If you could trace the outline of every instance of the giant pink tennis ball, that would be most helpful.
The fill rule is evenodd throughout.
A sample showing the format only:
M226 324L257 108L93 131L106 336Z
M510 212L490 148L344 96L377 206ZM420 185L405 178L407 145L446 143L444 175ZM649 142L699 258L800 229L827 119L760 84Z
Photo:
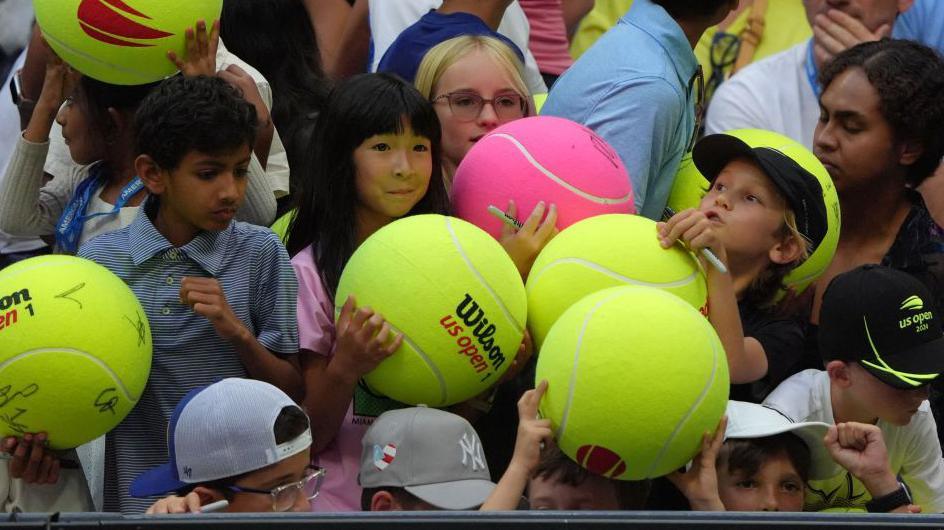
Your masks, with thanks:
M618 213L630 214L635 213L630 177L618 155L606 141L589 129L569 120L548 116L537 116L514 121L495 129L477 142L458 167L452 187L452 201L456 215L480 227L497 239L501 236L502 222L487 210L491 204L505 211L510 199L516 203L518 219L523 222L540 201L558 206L557 229L563 229L583 219L601 214Z

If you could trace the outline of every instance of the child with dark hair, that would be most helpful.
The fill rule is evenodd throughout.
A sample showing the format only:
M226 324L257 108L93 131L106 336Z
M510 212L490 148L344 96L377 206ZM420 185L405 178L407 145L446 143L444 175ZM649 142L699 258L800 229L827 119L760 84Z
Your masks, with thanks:
M667 248L680 239L696 253L708 248L727 266L728 272L704 262L708 283L708 316L723 342L734 384L734 398L759 402L780 382L797 371L802 343L800 323L778 315L771 307L787 273L805 260L824 239L828 225L822 187L815 176L781 151L765 147L753 148L736 137L724 134L708 135L696 144L692 154L695 165L709 181L710 187L697 208L680 212L659 226L660 243Z
M29 123L12 156L4 178L0 180L0 230L17 235L43 236L54 238L58 252L75 254L81 245L99 234L119 229L131 223L147 193L146 187L136 173L134 116L137 108L155 85L125 86L112 85L81 76L49 51L51 59L47 65L43 89ZM268 223L272 216L266 204L274 205L274 197L265 179L251 179L247 199L238 217L249 222ZM53 120L58 121L73 161L77 164L68 171L47 182L43 167L49 152ZM201 56L193 55L184 64L190 65L201 60Z
M336 85L319 117L310 153L310 173L295 196L297 211L289 231L288 246L299 284L298 309L301 366L306 388L305 404L315 427L313 453L318 464L328 470L324 491L312 508L318 511L357 511L360 505L360 490L355 479L360 457L360 440L373 418L386 410L406 406L377 396L358 385L359 379L396 350L403 338L393 333L381 315L366 307L357 308L353 297L345 301L335 325L334 297L344 266L360 243L386 224L408 215L447 212L447 197L442 181L440 146L440 126L434 107L416 89L394 76L383 74L362 74Z
M138 154L133 163L137 174L151 195L128 227L102 235L81 247L79 255L99 263L127 282L143 304L155 345L148 386L131 413L108 435L105 450L104 510L131 513L145 510L155 499L130 499L127 490L134 476L168 457L159 443L174 406L192 387L209 384L223 377L252 377L272 383L298 398L304 393L295 358L298 349L295 304L297 286L287 253L275 234L267 229L232 220L246 193L248 167L257 124L255 108L222 79L206 77L174 77L163 82L141 104L135 117L138 127L135 142ZM87 470L97 462L82 462Z
M542 452L540 462L530 478L527 494L531 510L640 510L644 508L648 497L650 481L622 481L609 479L589 472L565 455L554 444L548 444Z
M805 505L805 496L809 491L808 481L825 478L837 469L847 468L851 476L863 481L870 492L880 492L889 479L896 484L881 433L875 426L856 423L833 425L816 421L796 423L771 408L747 402L729 401L726 416L714 434L705 434L701 453L696 456L688 470L671 474L669 478L685 494L692 509L702 511L800 511L819 508ZM905 503L882 511L913 513L920 510L916 506Z
M310 466L311 432L307 416L287 395L274 386L255 380L228 378L208 386L191 390L178 404L167 427L167 451L171 461L140 474L131 485L131 495L151 497L172 492L171 496L158 500L147 509L148 514L201 512L203 507L214 505L227 512L262 512L309 511L309 501L317 495L324 476L324 470Z

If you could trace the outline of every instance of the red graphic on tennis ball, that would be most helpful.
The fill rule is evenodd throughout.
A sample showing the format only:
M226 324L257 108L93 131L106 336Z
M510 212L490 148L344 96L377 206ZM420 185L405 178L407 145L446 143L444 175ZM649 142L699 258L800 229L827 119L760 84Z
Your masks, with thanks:
M605 447L592 445L585 445L578 448L576 455L578 463L593 473L610 478L617 478L626 471L626 465L619 455Z
M84 32L94 39L112 45L132 47L151 47L155 44L137 42L127 39L150 40L160 39L173 35L141 24L127 17L129 15L151 20L148 16L127 5L121 0L82 0L78 8L78 19Z

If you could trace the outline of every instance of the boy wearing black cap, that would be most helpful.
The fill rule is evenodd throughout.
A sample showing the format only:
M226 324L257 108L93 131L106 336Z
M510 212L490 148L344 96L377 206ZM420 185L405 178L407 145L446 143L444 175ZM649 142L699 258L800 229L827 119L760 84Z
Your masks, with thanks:
M876 425L881 431L888 453L890 471L883 479L884 487L870 493L859 479L837 466L829 478L809 481L805 509L818 510L835 507L863 507L871 511L890 511L907 504L916 504L926 513L944 513L944 462L934 420L927 402L929 384L944 371L944 337L937 309L931 306L932 295L920 281L905 273L877 265L865 265L835 277L825 291L820 315L819 345L827 370L806 370L784 381L763 403L794 421L819 421L830 423L856 422ZM908 486L898 482L896 475Z
M709 318L722 340L728 359L732 383L757 383L732 390L732 398L758 402L781 381L793 373L802 344L802 330L797 322L777 315L769 308L787 273L805 260L824 239L827 229L827 218L822 189L816 177L781 151L767 147L752 147L732 135L717 134L704 137L695 147L692 154L695 165L711 184L697 209L684 210L660 225L659 238L666 249L680 239L696 252L709 248L727 267L728 273L707 264Z

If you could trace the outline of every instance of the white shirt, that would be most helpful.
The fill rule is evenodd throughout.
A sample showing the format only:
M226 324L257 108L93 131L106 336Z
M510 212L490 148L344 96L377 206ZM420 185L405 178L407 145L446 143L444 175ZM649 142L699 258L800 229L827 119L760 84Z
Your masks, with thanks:
M25 59L26 51L24 50L20 55L0 88L0 179L6 172L6 166L21 134L19 113L16 107L12 102L9 85L10 80L16 71L21 68ZM47 246L40 239L33 237L16 237L0 231L0 254L6 254L32 251Z
M923 513L944 513L944 463L935 423L929 403L924 401L907 426L899 427L880 420L876 425L881 429L888 452L892 472L898 474L911 490L914 502L922 507ZM830 396L830 381L827 371L809 369L794 375L782 383L764 400L764 405L774 408L794 422L820 421L831 424L835 423ZM810 481L807 488L804 510L817 511L831 507L854 507L863 508L871 498L863 484L853 477L843 468L836 464L834 477L824 480Z
M810 84L805 65L809 42L805 42L749 65L721 85L711 100L706 117L706 132L710 134L736 129L752 128L769 130L788 136L812 150L814 132L820 115L818 100Z
M442 0L370 0L368 5L373 52L372 62L370 72L376 72L383 55L403 30L415 23L429 11L440 7ZM540 73L537 63L529 49L530 27L526 16L519 3L515 0L508 7L497 31L512 40L525 55L525 83L532 94L547 93L547 88Z

